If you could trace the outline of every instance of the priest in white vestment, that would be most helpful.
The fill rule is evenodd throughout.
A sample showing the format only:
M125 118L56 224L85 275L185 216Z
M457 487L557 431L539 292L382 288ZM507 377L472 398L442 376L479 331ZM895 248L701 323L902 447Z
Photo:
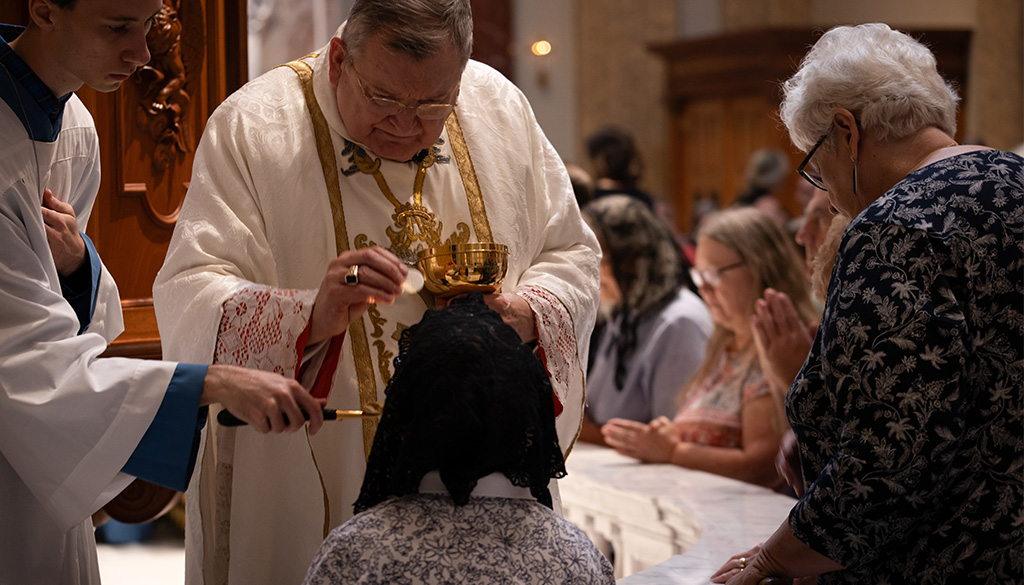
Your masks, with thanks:
M214 111L198 148L191 184L153 293L165 356L176 359L236 363L294 375L333 409L361 409L382 401L401 331L417 321L436 300L425 294L399 294L406 262L426 247L461 242L495 242L509 246L509 267L500 293L486 299L526 341L535 342L552 382L560 446L568 455L581 423L586 352L598 301L598 243L579 213L564 165L544 135L522 93L492 68L468 60L472 37L469 1L453 3L454 16L425 11L411 2L357 2L345 26L319 53L276 69L248 83ZM348 519L362 480L375 420L329 422L317 436L260 437L244 428L207 426L197 474L187 493L187 583L298 583L328 531Z

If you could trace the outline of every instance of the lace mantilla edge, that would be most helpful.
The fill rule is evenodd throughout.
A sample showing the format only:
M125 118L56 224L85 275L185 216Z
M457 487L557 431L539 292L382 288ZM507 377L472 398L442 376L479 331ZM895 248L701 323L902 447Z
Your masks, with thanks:
M276 288L264 285L249 285L237 291L223 303L223 313L218 333L214 363L236 365L278 373L287 377L293 377L301 354L296 345L310 318L315 291Z

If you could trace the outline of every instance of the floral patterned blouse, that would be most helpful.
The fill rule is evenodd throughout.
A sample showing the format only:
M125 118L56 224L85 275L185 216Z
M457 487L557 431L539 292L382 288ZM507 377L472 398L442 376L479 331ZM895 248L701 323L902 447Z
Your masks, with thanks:
M819 576L819 583L1019 583L1024 570L1024 313L1024 159L1009 153L988 149L947 158L912 173L864 210L847 228L837 256L821 326L809 356L788 397L787 412L799 442L807 491L792 511L788 523L797 538L847 568Z
M579 528L534 500L472 496L466 506L456 506L450 496L419 494L390 499L354 517L331 532L314 559L303 585L365 584L370 585L436 585L461 583L478 585L539 585L543 584L614 585L613 567Z
M710 373L698 384L692 387L674 420L675 426L682 441L704 445L729 448L742 448L742 408L750 401L770 394L770 387L755 356L752 360L749 354L725 351L719 357Z

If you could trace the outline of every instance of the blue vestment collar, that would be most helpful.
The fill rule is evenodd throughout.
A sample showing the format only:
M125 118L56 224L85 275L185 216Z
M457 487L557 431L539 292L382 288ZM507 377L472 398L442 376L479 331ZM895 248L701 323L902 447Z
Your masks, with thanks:
M24 27L0 24L0 97L21 121L31 139L43 142L54 142L60 132L65 103L71 98L71 92L57 99L46 85L16 53L8 44L24 31Z

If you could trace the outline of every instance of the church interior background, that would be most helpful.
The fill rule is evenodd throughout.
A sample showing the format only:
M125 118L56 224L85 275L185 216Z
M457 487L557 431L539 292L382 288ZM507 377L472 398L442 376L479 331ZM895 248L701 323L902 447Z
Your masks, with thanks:
M880 21L918 35L937 53L943 73L958 86L963 97L957 139L1012 151L1024 142L1024 4L1019 0L859 0L635 0L627 6L611 0L474 0L475 58L494 66L518 85L530 100L542 128L565 160L586 167L584 138L598 127L614 122L635 134L646 166L642 186L661 200L680 231L690 230L694 206L704 198L727 204L739 193L747 157L760 147L776 147L790 154L794 166L803 157L790 143L774 112L779 102L778 81L787 78L817 34L833 25ZM159 358L159 339L152 312L151 283L161 262L187 185L192 157L207 116L220 101L247 80L279 64L316 50L326 43L351 6L351 0L168 0L152 39L151 75L140 75L115 95L79 92L96 119L103 152L104 177L96 212L88 229L121 289L128 330L111 349L112 354ZM183 582L180 535L153 545L101 546L101 569L107 584L146 582L157 584ZM0 7L0 22L24 23L26 2L6 1ZM550 44L550 53L536 56L530 48L542 39ZM795 216L800 212L790 194L781 203ZM792 193L797 175L793 174L783 192Z

